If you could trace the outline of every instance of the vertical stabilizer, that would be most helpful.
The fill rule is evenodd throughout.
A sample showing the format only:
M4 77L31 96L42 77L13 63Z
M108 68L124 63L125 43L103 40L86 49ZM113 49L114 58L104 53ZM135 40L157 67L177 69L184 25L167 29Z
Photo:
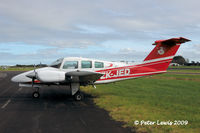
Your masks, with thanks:
M154 49L151 52L144 60L144 61L148 61L158 59L158 60L161 59L161 60L165 58L173 58L173 57L176 53L180 46L180 44L190 41L190 40L187 39L182 37L178 37L180 38L173 38L166 40L162 40L154 41L156 42L152 45L156 45Z
M155 41L156 42L152 45L156 45L155 47L150 53L144 60L143 64L148 64L148 68L155 69L153 70L160 71L166 71L173 58L180 46L180 44L190 41L191 40L181 37L177 38L173 38L165 40L161 40Z

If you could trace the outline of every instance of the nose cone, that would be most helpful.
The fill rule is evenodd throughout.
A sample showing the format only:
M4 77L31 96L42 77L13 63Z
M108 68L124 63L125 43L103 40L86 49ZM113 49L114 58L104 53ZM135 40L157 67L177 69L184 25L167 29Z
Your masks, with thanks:
M27 82L27 78L28 78L28 82L30 78L26 77L23 73L18 75L17 75L12 78L11 81L14 82L20 83Z
M18 75L13 77L12 77L11 81L14 82L18 82L19 80Z
M32 80L32 79L27 77L26 75L34 71L27 71L29 72L22 73L13 77L12 77L11 81L14 82L20 83L31 82Z

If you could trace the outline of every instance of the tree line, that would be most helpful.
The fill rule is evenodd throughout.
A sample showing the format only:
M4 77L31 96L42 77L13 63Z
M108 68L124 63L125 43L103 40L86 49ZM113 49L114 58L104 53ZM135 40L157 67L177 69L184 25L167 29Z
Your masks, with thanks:
M196 61L193 61L189 62L189 59L185 59L184 57L179 55L180 56L175 56L172 61L172 63L176 63L180 65L193 66L200 66L200 62L198 61L194 62Z

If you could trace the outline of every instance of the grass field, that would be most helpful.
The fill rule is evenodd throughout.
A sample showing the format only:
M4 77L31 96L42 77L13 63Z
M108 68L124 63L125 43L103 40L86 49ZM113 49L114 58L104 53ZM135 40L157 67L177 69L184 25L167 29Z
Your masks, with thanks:
M27 71L35 69L34 67L9 67L5 69L4 69L0 67L0 71Z
M169 72L174 72L187 73L199 73L200 75L200 70L196 69L170 69L166 71Z
M151 77L141 78L130 80L123 81L112 84L98 85L96 90L91 87L83 87L82 90L94 96L94 101L96 105L107 110L112 118L117 121L121 121L125 123L124 125L132 128L138 132L150 132L165 133L167 132L174 133L178 132L183 133L193 132L195 133L200 132L200 75L166 74L162 74L160 75L156 75ZM190 123L186 125L177 125L167 126L165 125L161 126L156 124L154 125L135 125L134 122L135 120L142 121L158 121L156 120L165 121L186 120Z
M170 72L174 72L187 73L200 73L200 66L170 66L168 70L166 71Z
M200 70L168 70L168 72L172 72L185 73L199 73L200 75Z

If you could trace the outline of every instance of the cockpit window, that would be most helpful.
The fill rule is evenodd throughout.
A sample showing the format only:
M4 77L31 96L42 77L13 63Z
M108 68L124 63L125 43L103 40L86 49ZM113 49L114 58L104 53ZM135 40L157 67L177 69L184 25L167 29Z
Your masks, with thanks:
M92 68L92 61L81 61L81 68Z
M78 61L66 61L63 66L63 69L77 69L78 67Z
M95 68L104 68L104 63L102 62L95 62Z
M63 60L63 58L62 58L60 59L59 59L55 61L50 65L48 66L56 68L60 68L60 66Z

